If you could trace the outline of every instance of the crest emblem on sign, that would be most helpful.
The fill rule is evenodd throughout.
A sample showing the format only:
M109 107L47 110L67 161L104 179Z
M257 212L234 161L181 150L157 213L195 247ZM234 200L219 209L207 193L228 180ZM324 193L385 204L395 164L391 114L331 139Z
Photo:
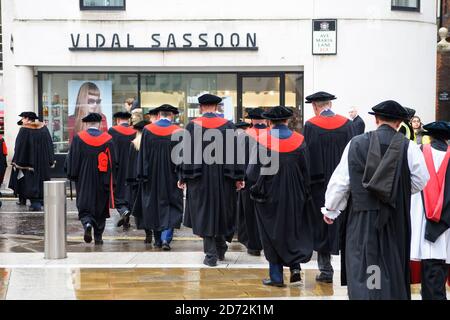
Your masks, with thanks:
M327 22L321 22L320 25L320 31L329 31L329 23Z

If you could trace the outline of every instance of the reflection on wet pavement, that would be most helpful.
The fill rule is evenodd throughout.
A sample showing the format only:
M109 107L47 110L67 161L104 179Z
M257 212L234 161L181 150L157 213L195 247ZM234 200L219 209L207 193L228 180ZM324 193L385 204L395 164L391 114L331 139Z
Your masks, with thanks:
M267 269L224 269L190 268L186 269L178 268L156 268L152 269L79 269L73 271L74 287L77 299L138 299L143 300L148 299L152 300L161 299L225 299L248 298L281 298L312 297L317 296L342 299L346 299L346 288L337 285L317 283L315 279L316 271L307 269L303 274L303 283L282 288L263 286L261 282L267 275ZM289 285L289 272L288 269L285 273L285 283Z
M28 207L15 205L16 199L11 199L3 200L3 205L0 211L0 252L44 252L44 212L28 212ZM116 224L119 218L116 210L111 210L111 218L107 220L104 236L104 245L100 247L92 244L85 244L83 240L83 229L78 219L75 202L68 199L67 204L68 211L67 216L67 252L122 252L159 251L150 245L144 244L145 234L143 230L137 230L134 224L134 218L131 216L131 223L132 227L127 231L117 227ZM181 229L175 230L174 241L172 247L173 251L203 251L201 239L192 234L191 229L182 227ZM244 249L240 244L233 242L230 246L229 251L240 251Z

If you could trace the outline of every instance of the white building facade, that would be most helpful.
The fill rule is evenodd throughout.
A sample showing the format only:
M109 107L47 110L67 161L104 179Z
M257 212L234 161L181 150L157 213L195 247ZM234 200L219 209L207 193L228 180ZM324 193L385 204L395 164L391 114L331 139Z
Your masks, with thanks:
M425 123L434 120L436 89L436 1L380 0L281 0L275 3L267 0L252 1L232 0L215 4L207 0L169 0L163 1L141 0L2 0L5 120L5 140L12 146L18 130L18 114L23 111L35 111L49 126L58 153L68 152L78 104L93 103L105 115L107 127L112 125L111 114L122 109L127 99L134 98L146 110L167 102L181 109L180 122L184 123L199 114L195 98L207 91L224 97L223 111L226 117L236 120L245 116L245 109L260 106L286 105L297 108L300 125L312 115L311 105L304 104L304 97L316 91L327 91L336 95L334 109L345 116L350 106L357 106L369 130L374 128L373 119L367 113L377 102L392 99L416 110ZM91 8L88 4L103 5L118 4L117 8ZM83 101L83 87L90 91L90 102ZM313 33L313 20L318 20L315 25L319 33Z

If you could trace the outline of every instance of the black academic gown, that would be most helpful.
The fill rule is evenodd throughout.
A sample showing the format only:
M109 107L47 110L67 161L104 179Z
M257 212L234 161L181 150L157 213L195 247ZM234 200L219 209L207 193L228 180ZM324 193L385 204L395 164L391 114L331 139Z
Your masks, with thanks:
M181 167L180 179L187 184L186 206L183 225L193 229L193 234L204 237L224 236L230 243L235 232L237 195L235 182L244 178L243 167L238 165L236 160L229 162L235 162L226 164L226 146L225 142L226 130L235 130L234 123L210 113L191 121L186 127L186 134L192 136L190 148L186 139L186 150L191 149L190 163L184 162ZM208 141L202 143L194 142L194 132L200 133L200 139L210 129L217 129L223 138L224 144L218 144ZM212 149L220 150L222 148L224 159L217 159L219 163L207 164L202 154L213 154ZM194 161L195 155L199 158L199 162Z
M250 189L256 182L255 178L247 175L245 177L245 188L241 189L238 193L237 216L238 214L238 241L251 250L262 250L262 246L258 229L258 225L256 220L255 203L250 196ZM257 143L257 139L260 134L267 132L268 128L264 125L259 125L257 128L253 127L249 129L238 138L238 142L242 145L244 156L245 171L247 170L250 160L250 153L258 150ZM260 162L257 153L251 157L257 160L250 165L253 166L260 166ZM255 172L258 168L253 168ZM260 174L256 173L256 177Z
M82 131L75 136L70 147L69 153L66 160L66 169L67 175L70 180L75 181L77 197L76 201L79 217L82 222L89 222L94 225L97 221L100 225L103 220L109 217L109 207L114 208L114 182L113 171L115 167L113 155L114 155L114 145L112 141L112 137L107 133L103 133L98 136L92 136L86 131Z
M133 143L131 143L129 149L129 163L127 169L126 183L127 189L126 195L130 208L131 213L135 218L137 229L141 230L145 228L142 223L142 203L141 194L142 192L140 182L138 178L138 161L139 151Z
M352 141L348 153L351 197L347 219L345 240L345 268L340 272L345 272L347 279L349 299L410 299L410 272L409 268L410 246L410 214L411 180L407 156L409 141L400 133L396 136L397 132L388 126L384 125L375 130L379 141L374 140L373 131L356 137ZM379 167L381 158L377 160L375 154L383 157L392 141L396 141L399 150L390 154L388 163L395 163L392 167ZM374 279L379 280L379 287L368 288L368 283L373 286L377 283ZM371 148L371 161L367 161L367 155ZM391 184L388 183L390 178L394 178ZM373 275L373 279L368 279L369 275ZM363 181L368 184L363 188Z
M321 212L321 208L325 202L325 196L326 188L333 172L339 163L343 152L346 146L354 134L352 122L348 119L339 115L336 115L330 111L325 111L319 116L314 117L305 123L304 131L304 135L310 157L310 168L311 190L314 203L314 250L323 253L339 254L340 244L340 234L341 216L336 220L334 224L328 226L323 220L323 216Z
M147 125L143 130L139 154L138 167L138 176L142 181L142 225L145 229L162 231L169 228L180 228L182 220L183 210L183 191L177 187L178 176L176 164L172 160L171 155L173 149L178 142L172 140L172 135L181 129L177 126L161 120L155 123ZM168 126L161 126L163 122L169 124Z
M365 132L365 124L362 118L359 115L355 117L352 122L354 129L354 133L355 135L359 135Z
M291 138L283 139L269 138L278 141L279 146L278 150L271 144L260 142L271 152L272 156L279 155L279 170L273 175L260 175L254 186L250 190L252 198L256 201L256 215L265 257L270 263L288 266L308 262L312 256L313 248L313 238L311 222L311 209L312 204L310 192L307 148L303 136L293 131ZM255 167L250 167L248 172L251 176Z
M129 149L131 141L136 137L136 130L135 130L127 125L119 125L111 127L107 132L112 136L112 140L114 145L114 152L115 162L117 166L114 173L116 184L114 191L115 203L116 208L125 207L129 209L129 204L127 200L126 193L126 175L127 169L129 162Z
M54 150L53 143L48 128L38 121L27 125L23 125L19 131L15 144L14 154L12 161L14 168L10 180L10 186L14 191L15 194L27 199L43 199L43 182L50 180L50 169L55 160L54 155ZM20 178L20 170L24 176Z

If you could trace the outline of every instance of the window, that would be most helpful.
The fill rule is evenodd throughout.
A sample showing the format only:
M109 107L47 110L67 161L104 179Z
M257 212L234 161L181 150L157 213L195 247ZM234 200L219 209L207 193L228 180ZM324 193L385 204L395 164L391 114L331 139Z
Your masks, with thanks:
M420 12L420 0L392 0L391 10L411 11L415 11Z
M80 0L80 9L83 10L125 10L125 0Z
M81 119L87 114L91 112L97 112L103 115L102 125L101 130L106 131L113 123L112 115L116 112L125 110L125 104L128 99L138 99L138 74L97 73L90 73L86 74L82 73L42 73L41 111L41 115L51 134L54 144L56 153L65 153L69 150L69 145L76 133L83 129Z

